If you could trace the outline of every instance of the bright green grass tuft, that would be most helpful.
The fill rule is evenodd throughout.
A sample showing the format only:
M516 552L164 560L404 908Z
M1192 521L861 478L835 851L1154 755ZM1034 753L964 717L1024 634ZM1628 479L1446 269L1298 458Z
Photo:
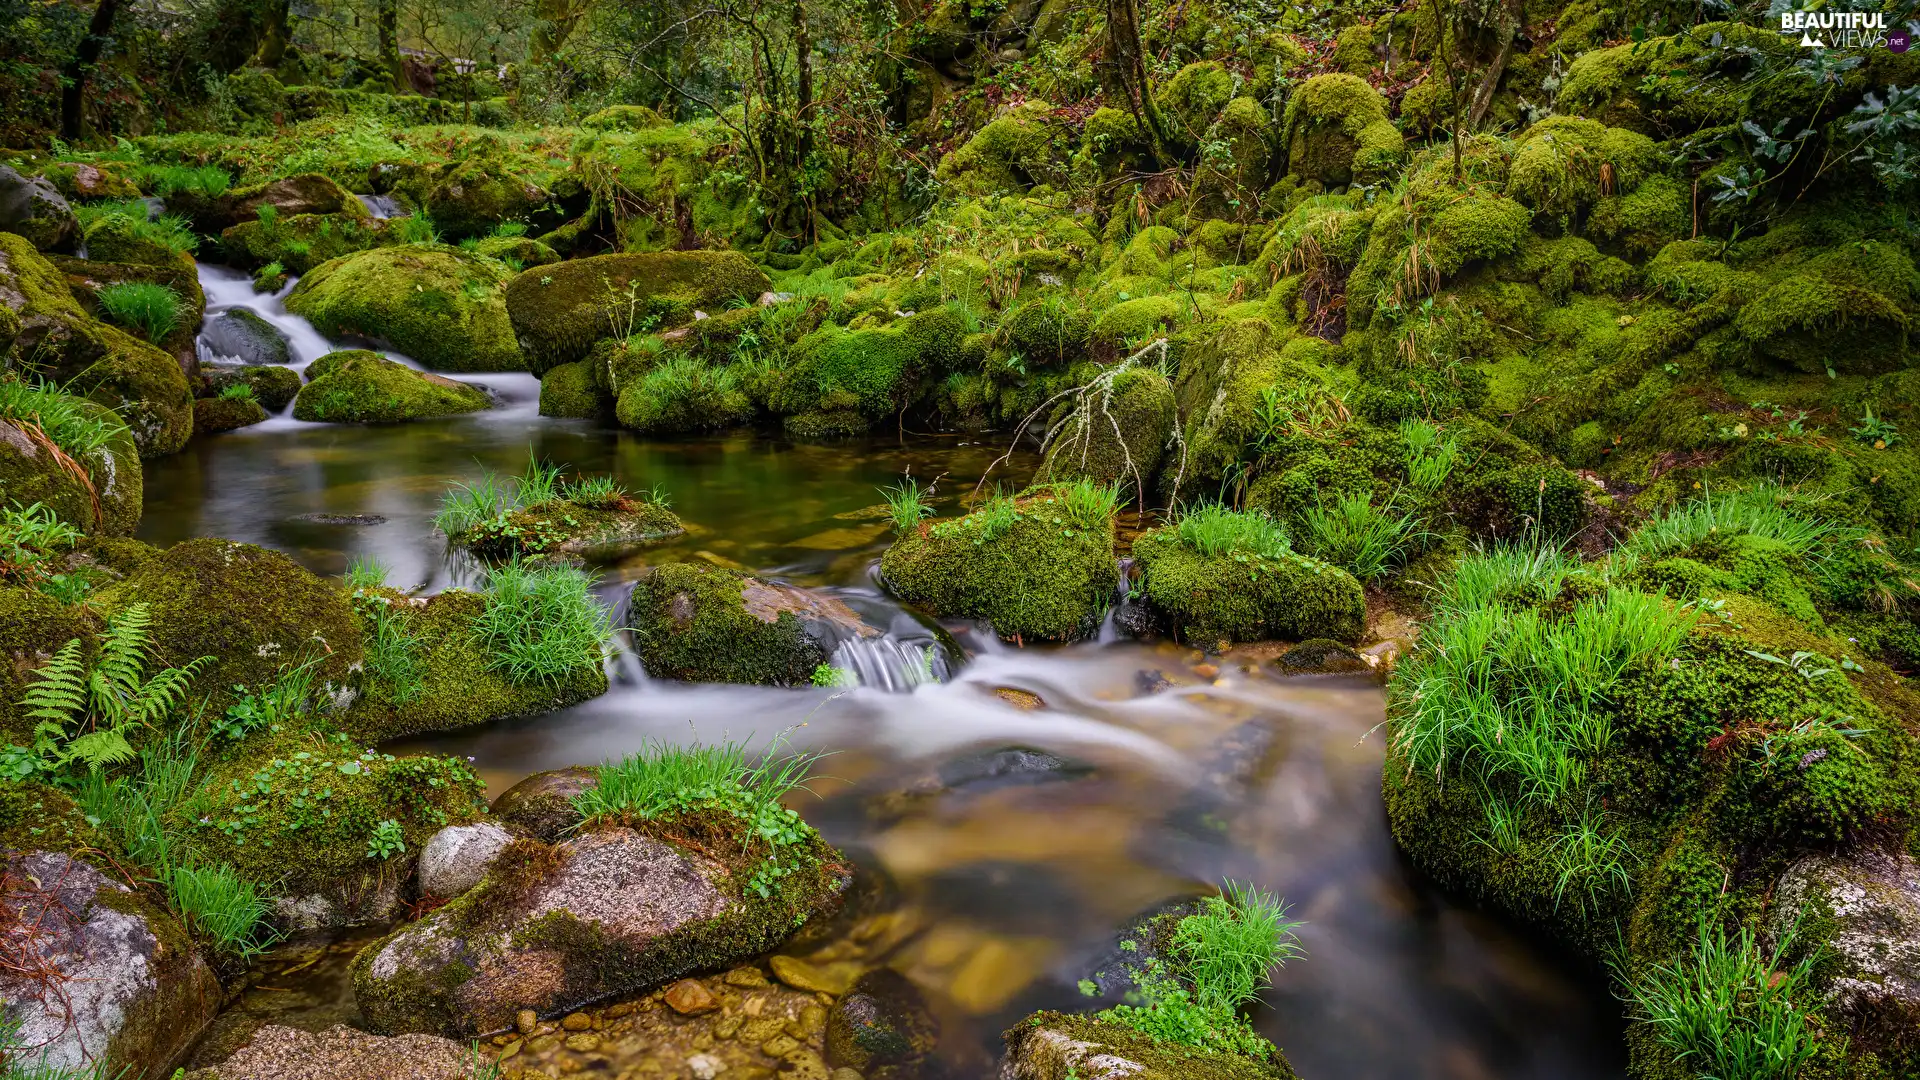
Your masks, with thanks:
M266 919L271 913L271 905L254 884L243 879L228 865L213 867L178 866L164 871L164 879L175 909L190 926L210 938L221 951L239 959L249 958L263 951L277 940L277 934L267 929Z
M1688 1074L1731 1080L1789 1080L1814 1058L1818 1047L1818 1034L1808 1023L1809 1008L1818 1002L1813 973L1821 952L1816 949L1795 963L1787 962L1797 933L1784 933L1770 951L1762 951L1750 927L1730 937L1711 915L1702 913L1695 946L1671 964L1656 965L1629 982L1626 997L1640 1021L1653 1027L1656 1039L1675 1054Z
M11 373L0 377L0 418L15 423L27 422L36 425L62 450L76 459L86 458L102 449L118 434L125 431L125 424L116 416L108 415L82 397L69 394L54 384L23 380Z
M591 579L575 568L553 565L531 566L515 561L486 571L487 604L473 630L477 643L490 654L489 666L516 683L559 683L572 671L600 663L602 648L612 635L608 616L591 591Z
M900 484L880 489L896 532L905 533L914 529L925 519L933 514L933 509L926 501L927 492L923 492L917 481L907 476Z
M160 342L178 326L182 304L179 295L168 287L152 283L127 282L102 286L97 293L100 306L109 319L122 326L137 330L150 342Z
M1384 507L1375 507L1365 492L1342 494L1331 507L1311 507L1303 514L1301 544L1304 553L1347 570L1363 582L1378 579L1404 563L1411 551L1429 536L1416 514L1395 512L1396 499Z
M143 176L144 186L151 193L165 199L186 193L209 199L222 195L231 187L232 177L223 169L216 166L155 165L145 168Z
M1217 503L1205 502L1190 508L1178 518L1174 526L1175 535L1184 545L1205 556L1216 557L1239 554L1276 558L1291 551L1290 540L1282 526L1262 510L1236 511Z
M1769 484L1752 489L1698 499L1675 508L1642 526L1619 549L1626 555L1655 558L1691 547L1716 535L1744 534L1777 540L1799 555L1816 554L1827 544L1861 537L1862 531L1815 520L1796 509L1796 503L1804 505L1808 500L1789 489Z

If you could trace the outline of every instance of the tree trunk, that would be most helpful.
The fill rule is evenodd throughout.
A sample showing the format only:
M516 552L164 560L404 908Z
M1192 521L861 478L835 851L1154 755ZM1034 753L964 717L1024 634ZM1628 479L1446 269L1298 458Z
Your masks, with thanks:
M1162 120L1153 100L1152 87L1146 69L1135 0L1106 0L1106 59L1129 110L1150 142L1156 162L1164 165L1169 158L1166 134Z
M271 69L277 67L284 58L291 39L290 14L290 0L271 0L265 5L266 23L264 34L254 61L255 66Z
M811 49L804 1L795 0L793 7L793 32L796 61L796 133L794 167L796 179L804 175L813 146L813 88L810 53ZM803 190L801 194L804 214L803 235L809 244L815 239L814 203L810 193Z
M99 0L85 35L80 41L73 59L64 73L61 106L61 134L63 139L70 142L76 141L81 137L83 125L84 93L92 72L112 32L120 0Z
M1475 95L1467 120L1467 126L1471 131L1478 128L1489 106L1510 58L1516 38L1523 27L1524 13L1517 0L1508 0L1502 21L1502 37L1500 46Z
M379 63L388 73L392 80L394 92L399 93L405 89L405 76L398 44L397 23L398 19L397 0L379 0L376 17L378 58Z

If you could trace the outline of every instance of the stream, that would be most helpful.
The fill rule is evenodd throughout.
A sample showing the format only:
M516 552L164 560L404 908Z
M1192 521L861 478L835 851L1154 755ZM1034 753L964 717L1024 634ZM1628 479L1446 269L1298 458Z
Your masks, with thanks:
M1084 1008L1077 987L1134 917L1232 878L1273 890L1290 902L1306 955L1278 970L1255 1020L1306 1079L1614 1078L1625 1074L1619 1010L1599 975L1437 892L1396 854L1380 800L1383 694L1373 682L1329 677L1281 678L1255 653L1209 658L1179 646L1121 641L1017 650L968 625L947 625L966 658L942 681L914 685L887 656L862 657L865 686L841 691L651 681L623 656L608 695L552 715L407 740L388 749L469 756L494 795L532 772L622 756L650 740L786 739L791 748L832 752L795 808L877 880L910 932L885 959L924 990L942 1026L936 1057L953 1077L991 1077L1001 1031L1035 1008ZM320 574L340 575L353 557L378 557L396 586L438 592L468 579L430 523L449 482L520 470L530 451L572 471L610 473L631 490L664 489L689 532L602 569L601 592L617 613L622 584L651 562L700 559L834 592L899 642L934 641L931 627L883 596L872 575L891 530L874 512L879 488L908 475L937 482L936 507L947 516L1003 449L988 436L913 436L809 446L755 433L659 442L593 421L541 419L530 374L460 376L493 392L502 406L486 413L384 427L308 424L287 417L194 442L150 471L140 538L161 546L209 534L279 548ZM262 1019L317 1028L354 1016L343 969L350 947L291 944L261 965L272 985L243 993L222 1022L226 1030ZM234 270L202 266L210 314L245 305L284 330L300 367L333 345ZM995 478L1023 480L1035 462L1016 456Z

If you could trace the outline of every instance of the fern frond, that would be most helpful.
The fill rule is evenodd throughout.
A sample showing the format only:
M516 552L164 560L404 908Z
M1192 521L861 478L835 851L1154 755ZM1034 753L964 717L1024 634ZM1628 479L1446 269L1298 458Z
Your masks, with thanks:
M119 728L109 728L81 736L68 743L63 752L63 759L69 761L77 760L85 764L92 770L129 761L137 755Z
M36 673L19 703L28 710L26 716L69 724L84 707L86 696L86 674L82 658L82 641L76 637L63 645Z
M104 679L128 695L138 692L148 644L148 629L150 622L150 609L146 603L135 603L113 616L101 638L101 653L95 667L96 679Z
M212 657L201 657L181 667L165 669L155 674L128 703L128 718L135 722L146 724L162 717L185 697L191 681L205 665L211 662Z

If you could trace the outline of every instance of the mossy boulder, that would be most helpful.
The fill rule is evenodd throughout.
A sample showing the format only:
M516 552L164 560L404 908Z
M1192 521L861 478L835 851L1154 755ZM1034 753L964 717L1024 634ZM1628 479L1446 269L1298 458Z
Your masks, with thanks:
M960 366L962 329L954 313L943 308L924 312L885 326L849 331L828 323L793 346L791 367L770 400L771 408L795 421L807 416L821 435L844 427L849 434L865 430L869 423L895 416L919 398L931 380L951 372Z
M1092 1015L1043 1012L1030 1015L1005 1033L1007 1048L999 1075L1006 1080L1072 1080L1076 1078L1108 1080L1124 1077L1134 1080L1296 1080L1296 1073L1278 1050L1268 1059L1227 1052L1208 1052L1154 1038L1131 1027L1098 1019Z
M1143 533L1132 548L1136 565L1144 576L1144 597L1178 639L1202 646L1273 639L1298 640L1325 638L1348 643L1358 641L1365 628L1365 593L1353 576L1340 568L1290 552L1266 556L1242 552L1208 556L1185 544L1171 527Z
M890 591L940 618L973 618L988 621L1000 636L1008 639L1071 640L1092 634L1117 585L1117 568L1113 553L1114 528L1111 516L1095 521L1076 520L1069 512L1063 486L1040 486L1023 493L998 513L978 511L958 519L925 523L901 535L882 557L881 574Z
M8 661L0 664L0 745L32 745L35 720L26 715L27 710L19 704L34 669L70 640L81 638L91 652L96 635L95 625L83 608L66 605L35 589L0 584L0 654Z
M586 556L600 561L684 533L684 523L665 506L623 494L592 505L559 497L511 511L494 520L449 538L453 542L485 558L500 559L543 556Z
M278 412L294 400L302 386L300 373L288 367L273 365L257 366L212 368L202 369L210 390L214 394L231 385L246 385L252 388L254 399L270 412Z
M547 265L561 261L561 255L542 241L522 236L490 236L478 240L471 246L475 254L499 260L517 269Z
M279 263L287 274L303 275L322 263L367 249L398 242L386 222L362 214L336 213L332 214L299 214L269 223L259 220L244 221L221 232L220 247L229 263L249 270L271 263Z
M355 996L368 1026L379 1032L437 1032L468 1036L510 1027L521 1008L549 1018L606 997L652 988L689 973L721 969L778 946L798 925L836 910L851 875L836 853L815 835L779 853L786 873L766 897L747 887L766 854L766 844L723 810L586 831L555 847L523 840L501 853L480 885L430 915L366 947L352 965ZM678 838L699 835L698 853Z
M514 371L526 369L508 317L502 287L509 273L501 264L442 245L411 245L365 251L324 263L300 279L285 301L288 311L307 317L324 335L360 334L381 340L429 369L460 372Z
M78 224L72 209L53 183L43 176L28 178L10 166L0 166L0 229L16 234L40 251L70 251L79 231Z
M18 323L14 344L22 356L33 356L46 379L58 382L121 414L143 459L177 451L192 434L191 395L180 362L160 349L88 316L75 299L63 276L22 237L0 232L0 304L10 309Z
M479 152L444 167L424 195L424 207L436 226L454 238L483 235L499 223L524 221L552 198L547 190L514 173L499 156Z
M648 568L631 588L627 617L637 652L649 675L658 678L780 685L807 685L816 667L829 661L841 640L876 634L838 599L719 567L698 563L671 563Z
M1236 78L1216 61L1202 61L1186 65L1157 90L1156 104L1174 139L1186 146L1196 146L1234 95Z
M131 536L141 517L143 492L143 470L131 433L105 408L89 404L99 420L114 425L115 433L102 448L77 458L60 451L86 474L84 481L57 458L47 443L24 427L0 420L0 505L44 505L69 524L85 532L103 536Z
M610 131L637 131L669 126L670 122L653 109L643 105L622 104L610 106L581 119L580 125L591 130Z
M321 357L306 368L308 380L294 400L294 417L303 421L341 423L392 423L485 410L491 406L491 399L479 388L428 372L420 372L367 350L344 350Z
M317 173L303 173L267 182L235 188L211 198L184 191L177 192L168 199L168 211L186 214L199 232L217 236L232 226L258 218L261 207L271 206L275 217L282 221L303 215L343 215L357 219L371 219L371 215L357 198L330 177Z
M1102 484L1120 483L1123 491L1151 491L1176 421L1173 389L1166 377L1151 369L1134 368L1118 374L1108 385L1087 393L1075 403L1048 449L1038 477L1043 481L1059 481L1083 478Z
M139 233L135 221L125 215L111 214L98 218L85 228L83 235L88 260L131 265L161 266L192 265L192 257L174 248L147 238Z
M654 434L675 434L723 429L748 423L754 416L754 406L732 367L712 367L691 356L676 356L660 366L623 383L615 403L615 416L621 425L636 431Z
M195 432L202 435L223 433L263 422L268 418L268 414L260 402L252 398L215 396L196 400L194 404Z
M597 340L640 329L650 321L658 329L691 322L694 310L718 311L733 301L753 300L771 287L766 275L741 253L728 251L673 251L592 256L528 270L511 279L506 290L506 307L529 369L539 376L558 365L584 359Z
M418 852L440 828L475 821L485 813L484 786L465 762L455 757L385 755L314 721L256 732L237 745L214 747L214 760L205 763L204 800L190 819L174 821L200 858L232 865L246 880L268 884L276 924L302 929L386 922L405 912L402 885ZM405 850L381 855L370 843L383 822L393 821Z
M1298 87L1289 98L1282 122L1282 140L1287 147L1289 171L1301 178L1330 186L1381 179L1399 163L1405 143L1389 118L1385 98L1361 78L1345 73L1314 75Z
M1897 243L1864 239L1819 253L1746 304L1734 319L1742 337L1761 355L1803 372L1820 373L1828 368L1852 374L1878 374L1904 367L1911 353L1907 338L1920 296L1920 276L1911 257Z
M966 143L939 161L937 177L960 195L1015 194L1037 184L1058 184L1064 180L1071 153L1071 129L1053 114L1051 105L1029 100L981 127Z
M609 684L603 667L591 657L555 682L518 683L509 679L477 637L477 626L488 600L481 594L452 589L427 598L411 598L394 590L380 589L359 593L355 602L363 608L384 604L406 637L413 668L419 680L418 687L398 685L371 671L362 671L362 694L337 722L350 736L375 744L414 734L455 730L499 720L532 716L566 707L605 693ZM371 632L364 617L361 626Z
M539 404L540 416L590 419L603 417L612 410L613 400L595 379L591 366L586 360L551 367L542 377Z
M195 685L212 693L213 708L223 709L235 685L257 688L270 684L282 670L313 660L317 681L344 686L361 659L360 628L346 598L334 584L322 580L281 552L232 541L204 538L181 542L142 564L123 580L96 594L100 609L111 614L136 602L149 605L151 638L159 655L180 664L202 656L214 657Z
M1646 135L1575 116L1551 116L1532 126L1516 138L1506 193L1544 215L1572 215L1586 212L1608 194L1632 191L1663 165L1656 143Z

